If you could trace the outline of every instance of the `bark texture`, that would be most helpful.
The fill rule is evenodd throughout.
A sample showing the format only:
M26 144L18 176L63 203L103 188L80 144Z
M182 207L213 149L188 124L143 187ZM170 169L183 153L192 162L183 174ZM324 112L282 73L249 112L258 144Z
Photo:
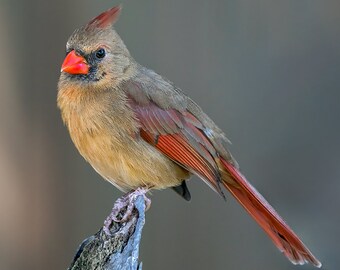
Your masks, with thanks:
M120 270L142 270L142 263L139 263L139 247L141 239L143 227L145 223L145 202L143 197L139 196L136 201L132 217L129 221L122 223L113 223L111 229L110 227L111 236L106 235L102 228L95 234L84 240L80 246L74 258L69 270Z

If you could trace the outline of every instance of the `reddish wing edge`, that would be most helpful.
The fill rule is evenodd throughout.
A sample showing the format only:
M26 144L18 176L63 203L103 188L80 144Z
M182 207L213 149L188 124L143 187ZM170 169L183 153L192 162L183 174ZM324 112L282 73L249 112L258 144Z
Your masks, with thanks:
M230 176L236 183L230 183L230 181L223 181L224 185L255 220L269 236L281 252L294 264L302 264L309 262L315 266L320 268L322 265L292 230L284 221L272 207L263 197L245 178L236 168L223 159L220 159L223 166Z
M219 187L216 180L216 176L214 168L210 165L208 161L198 154L195 150L182 135L178 134L158 135L156 139L151 133L141 129L141 137L148 142L153 145L162 152L175 162L189 171L198 175L202 179L214 190L219 193ZM220 195L224 196L223 194Z

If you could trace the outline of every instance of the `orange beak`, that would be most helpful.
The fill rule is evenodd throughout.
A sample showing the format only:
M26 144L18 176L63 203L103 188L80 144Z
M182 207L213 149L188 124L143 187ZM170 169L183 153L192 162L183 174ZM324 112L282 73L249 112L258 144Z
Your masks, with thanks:
M89 70L89 66L86 61L85 58L76 54L75 50L72 50L65 58L61 68L61 72L66 72L70 74L76 74L74 75L81 74L88 74Z

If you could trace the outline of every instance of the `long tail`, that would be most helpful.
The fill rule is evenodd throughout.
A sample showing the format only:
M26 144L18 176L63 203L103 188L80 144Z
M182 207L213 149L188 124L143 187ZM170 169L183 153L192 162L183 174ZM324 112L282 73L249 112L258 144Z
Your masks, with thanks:
M262 196L245 178L236 168L225 160L221 159L223 184L264 230L282 253L294 264L299 264L301 265L308 262L320 268L322 265L292 230L266 200Z

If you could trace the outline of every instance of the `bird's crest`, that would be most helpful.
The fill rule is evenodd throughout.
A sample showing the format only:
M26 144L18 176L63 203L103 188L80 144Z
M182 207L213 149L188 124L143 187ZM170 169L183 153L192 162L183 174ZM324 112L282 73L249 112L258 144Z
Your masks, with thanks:
M91 20L87 25L87 28L101 28L103 29L108 27L114 24L118 19L121 12L122 6L120 5L118 5L102 13L96 17Z

